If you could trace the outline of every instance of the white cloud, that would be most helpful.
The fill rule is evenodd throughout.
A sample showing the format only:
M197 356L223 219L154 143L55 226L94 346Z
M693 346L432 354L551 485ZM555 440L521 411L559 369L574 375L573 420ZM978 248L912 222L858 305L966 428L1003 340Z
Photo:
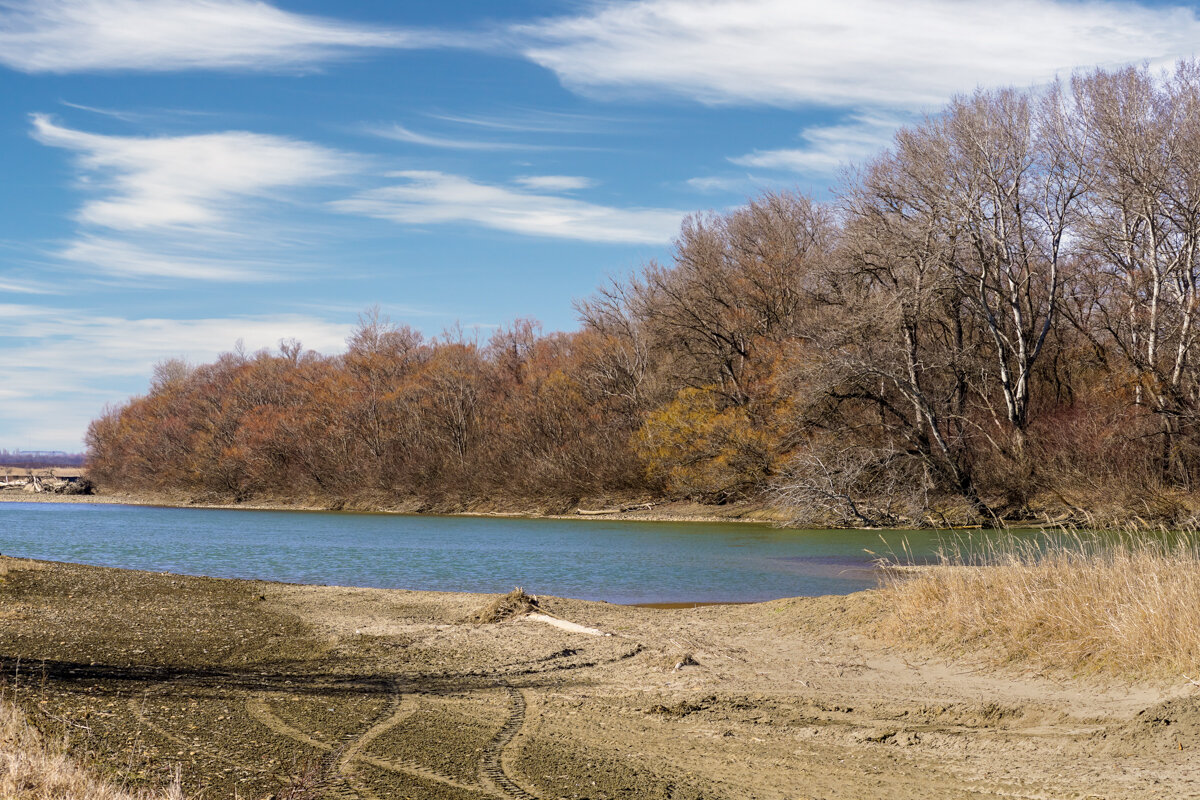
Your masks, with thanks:
M76 311L45 306L0 304L0 374L5 375L0 406L0 447L45 447L78 450L87 424L108 403L122 402L132 394L145 391L153 364L164 359L180 357L194 363L208 362L243 339L246 349L273 348L284 338L298 338L305 347L327 353L341 352L352 326L305 315L284 315L191 319L137 318L81 314Z
M554 175L543 175L541 176L524 176L516 178L514 182L526 188L538 191L561 192L580 190L594 186L595 182L589 178L578 176Z
M686 181L687 185L698 192L707 193L740 193L748 195L760 192L769 184L750 175L732 176L714 176L693 177Z
M742 166L790 171L809 175L832 176L842 167L867 160L886 147L901 124L901 120L887 117L857 115L842 124L810 127L801 132L800 137L805 143L804 147L753 151L749 154L729 159L733 163Z
M50 287L43 283L29 280L23 280L7 278L0 278L0 293L24 294L39 295L56 294L58 291Z
M87 269L92 269L116 278L169 278L229 282L243 282L268 280L280 277L279 264L267 260L250 258L240 255L235 258L215 258L202 256L188 250L186 246L162 240L155 242L156 250L146 250L130 242L101 237L81 236L58 252L59 257Z
M50 386L77 386L80 377L101 378L105 376L149 378L151 365L165 358L179 357L196 362L208 361L233 348L240 338L249 350L275 346L284 338L299 338L306 347L328 353L342 351L351 326L297 314L195 319L143 318L132 319L116 316L80 314L74 311L46 306L11 304L0 305L0 340L7 344L0 349L0 371L14 375L14 380L6 383L7 388L22 387L22 396L39 396L38 382L23 382L15 377L18 373L36 372L59 377L47 379Z
M592 133L608 130L619 125L625 130L635 122L631 119L532 109L513 109L502 115L473 115L426 113L428 117L446 122L498 131L545 133Z
M1191 7L1154 7L1104 0L943 0L844 0L835 3L788 0L641 0L637 2L603 2L580 16L554 18L514 28L526 57L555 72L567 87L587 92L625 96L632 92L681 95L711 104L760 103L788 106L810 103L854 107L875 106L910 109L940 105L951 95L983 85L1032 85L1079 67L1172 59L1193 53L1200 38L1200 20Z
M391 124L366 126L365 130L369 133L387 139L434 148L470 151L591 150L596 148L570 145L536 144L521 142L500 142L487 140L467 139L421 133L396 123ZM459 122L459 124L471 125L471 122ZM454 119L446 119L452 122L459 121Z
M97 107L60 100L59 103L66 107L104 116L119 120L125 122L137 122L146 120L146 115L138 113L124 111Z
M889 145L896 131L906 120L898 116L860 113L850 115L838 124L812 126L800 131L801 147L757 150L727 159L734 164L755 169L797 173L812 178L834 178L842 168L867 161ZM745 173L730 175L713 175L690 178L687 182L689 187L703 193L736 193L746 195L756 194L777 182Z
M275 189L324 183L353 171L357 167L350 156L298 140L239 131L171 137L128 137L93 134L59 126L44 115L33 116L33 136L44 144L77 152L78 166L85 177L81 184L107 193L105 197L87 202L78 215L82 222L122 230L168 227L218 227L236 215L236 204L246 198L267 196Z
M667 209L617 208L593 204L581 200L498 185L477 183L468 178L434 171L405 171L392 174L405 182L397 185L365 191L349 199L335 202L333 206L340 211L395 221L404 225L468 224L525 235L599 242L658 244L668 243L676 233L684 212Z
M89 195L76 214L82 231L56 254L60 259L90 268L93 272L125 279L154 277L225 281L259 280L287 271L278 252L272 252L277 207L306 187L342 180L362 166L356 157L295 139L237 131L170 137L128 137L93 134L60 126L44 115L33 115L33 137L44 144L74 152L78 187ZM214 256L213 239L221 238L220 256Z
M0 63L21 71L61 73L98 70L272 69L309 67L319 62L348 55L359 49L444 45L436 34L423 34L362 26L283 11L267 3L253 0L0 0Z
M372 127L369 130L376 135L388 139L437 148L467 150L507 150L530 149L530 146L516 144L457 139L446 137L433 136L419 133L396 123L389 125Z

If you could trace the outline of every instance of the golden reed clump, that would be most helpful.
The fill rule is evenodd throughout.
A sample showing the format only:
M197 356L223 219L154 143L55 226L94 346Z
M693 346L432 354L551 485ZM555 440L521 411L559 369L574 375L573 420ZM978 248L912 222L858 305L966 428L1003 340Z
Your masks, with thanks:
M992 660L1071 672L1137 679L1195 679L1200 673L1200 540L1192 534L1143 535L1074 533L1051 536L1035 541L1012 538L971 552L964 547L943 555L941 566L893 571L883 587L885 609L878 631L884 638L930 645L946 651L979 654Z
M43 800L50 797L56 800L185 800L178 774L171 785L160 791L132 791L118 787L99 778L72 761L65 753L62 744L48 743L29 723L18 707L0 699L0 798L7 800Z

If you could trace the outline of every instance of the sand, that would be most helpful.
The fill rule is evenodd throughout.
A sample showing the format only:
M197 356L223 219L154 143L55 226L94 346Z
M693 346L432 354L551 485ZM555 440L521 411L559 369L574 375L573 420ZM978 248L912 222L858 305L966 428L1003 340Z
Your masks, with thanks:
M861 633L878 612L879 594L793 599L757 604L664 610L539 597L537 613L590 630L565 629L522 615L492 623L470 622L497 596L283 585L0 559L0 666L4 688L44 730L69 733L73 753L96 768L131 784L165 782L181 763L185 788L208 799L281 797L290 787L309 787L296 797L363 798L921 798L1179 798L1200 796L1200 708L1193 685L1124 685L1004 671L887 648Z

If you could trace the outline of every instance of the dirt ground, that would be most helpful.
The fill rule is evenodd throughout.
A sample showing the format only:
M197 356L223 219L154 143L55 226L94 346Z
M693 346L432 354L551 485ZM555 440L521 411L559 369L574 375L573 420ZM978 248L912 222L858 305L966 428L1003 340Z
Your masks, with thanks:
M1185 680L1175 687L1108 687L1050 676L1009 674L893 651L855 633L876 614L877 593L670 611L538 597L539 614L485 623L468 621L496 598L490 596L281 585L0 559L0 692L17 700L40 728L68 735L74 754L121 782L164 783L181 763L185 790L204 800L280 798L688 798L1173 798L1200 797L1200 701ZM605 634L557 627L564 620Z

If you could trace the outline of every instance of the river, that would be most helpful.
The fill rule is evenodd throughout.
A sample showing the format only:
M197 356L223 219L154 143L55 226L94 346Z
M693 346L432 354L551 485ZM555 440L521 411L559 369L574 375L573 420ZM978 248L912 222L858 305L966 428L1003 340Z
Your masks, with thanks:
M448 591L503 592L519 585L529 592L621 603L742 602L806 595L843 594L877 586L878 574L873 565L878 556L908 548L918 561L927 558L955 535L928 531L805 531L742 523L648 522L237 510L90 504L0 502L0 552L5 555L185 574L319 584Z

